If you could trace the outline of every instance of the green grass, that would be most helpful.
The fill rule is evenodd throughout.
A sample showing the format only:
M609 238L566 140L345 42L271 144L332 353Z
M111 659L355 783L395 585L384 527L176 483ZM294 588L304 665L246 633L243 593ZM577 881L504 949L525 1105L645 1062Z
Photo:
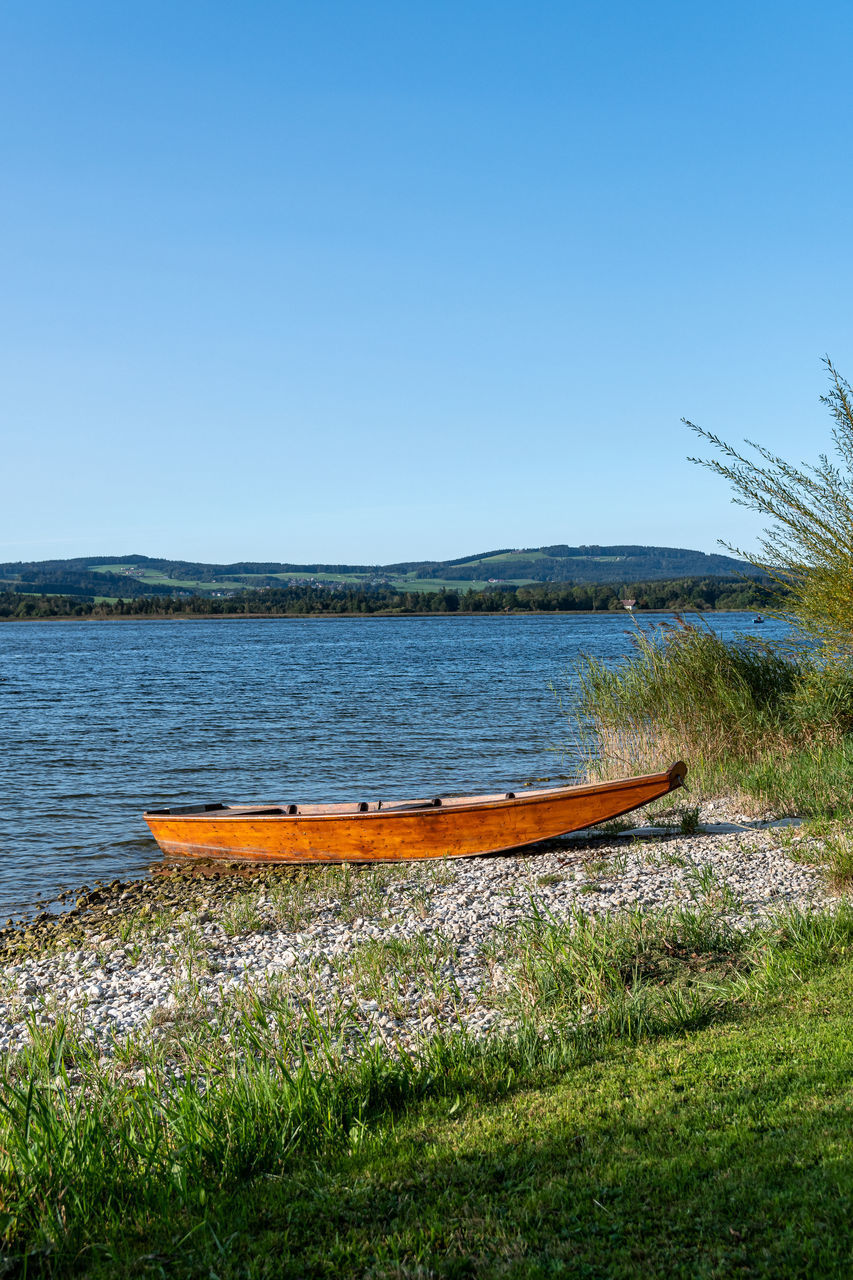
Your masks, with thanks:
M269 575L247 574L247 578L271 576L281 580L284 584L294 581L305 581L309 580L325 582L342 582L355 587L363 586L372 579L372 575L363 573L348 573L308 572L300 573L291 571L282 573L276 573Z
M138 569L138 567L128 563L87 565L88 571L98 573L117 573L132 568ZM143 575L155 571L148 571L142 570Z
M174 578L158 570L146 569L139 570L135 565L117 563L110 565L95 565L89 566L90 571L96 573L122 574L126 569L134 569L133 573L128 575L129 579L154 585L166 585L178 590L205 592L226 589L239 591L247 589L245 582L227 578L206 581Z
M853 1146L850 1139L853 1036L847 1011L853 991L853 969L847 964L839 990L837 971L814 979L764 1012L615 1053L608 1061L580 1065L568 1076L533 1089L521 1082L497 1097L483 1093L434 1102L399 1123L394 1134L325 1163L297 1166L286 1180L246 1188L217 1227L236 1234L231 1257L218 1258L212 1241L202 1241L199 1253L223 1276L250 1273L329 1276L599 1276L604 1277L841 1276L853 1266Z
M392 586L399 590L418 591L436 591L442 588L462 592L469 590L486 590L497 585L527 585L532 583L536 580L525 578L501 579L500 584L490 583L486 580L447 579L425 579L414 577L400 577L392 580Z
M443 589L463 592L471 589L479 591L495 586L484 579L473 581L465 579L441 578L419 578L414 574L389 579L390 585L396 589L404 591L433 592ZM318 572L309 575L285 574L273 575L285 581L312 579L318 581L345 583L356 588L365 586L372 579L363 574L335 574ZM502 584L527 585L535 581L529 578L502 579Z
M518 561L533 561L548 558L547 552L540 550L519 550L505 552L485 557L475 558L457 566L463 568L484 567L488 569L499 567L504 563ZM577 556L559 556L559 560L582 560L586 562L615 563L625 559L625 556L607 555L579 555Z
M297 1031L271 1001L257 1001L230 1023L233 1044L245 1051L242 1067L222 1061L204 1011L187 1009L172 1047L183 1052L184 1082L164 1089L158 1052L142 1037L108 1070L71 1039L43 1032L28 1061L9 1064L0 1099L0 1229L5 1233L7 1274L65 1276L470 1276L833 1276L846 1274L853 1260L853 1023L853 911L844 906L833 916L791 915L738 935L711 914L698 913L569 927L534 918L516 948L519 1000L535 1012L515 1037L476 1043L459 1036L432 1040L419 1058L395 1057L371 1048L341 1059L330 1036L308 1018Z
M528 551L510 551L488 556L475 558L458 565L459 568L470 568L482 566L489 568L500 565L505 562L521 559L526 560L537 560L546 558L545 552L537 550Z
M302 574L291 572L268 575L248 574L242 575L240 580L225 578L214 581L171 578L159 570L144 569L132 574L133 580L154 585L166 585L176 589L206 594L222 590L244 591L253 587L252 579L277 578L285 585L292 581L313 581L341 583L357 588L370 581L370 575L320 572ZM442 578L419 578L413 573L393 579L390 583L395 589L432 592L442 589L462 591L488 589L492 584L485 580L471 581L464 579ZM133 565L117 564L89 566L93 573L121 573ZM527 585L535 581L529 577L501 580L514 585Z
M820 817L808 820L798 827L792 827L780 832L780 843L792 859L821 867L830 888L841 891L848 889L853 883L853 836L848 819Z
M507 562L521 561L526 562L549 558L547 552L541 550L517 550L504 552L489 556L476 558L459 564L455 567L468 569L481 566L489 570L495 567L499 567ZM626 558L625 556L611 555L586 555L566 556L562 555L557 558L564 561L581 560L586 562L607 563L616 563Z
M679 624L635 633L635 655L613 670L594 657L583 659L578 669L580 733L585 736L592 772L605 776L657 770L682 757L689 765L689 790L700 797L728 794L782 814L849 816L853 811L853 672L846 663L824 661L820 654L755 641L725 642L707 627Z

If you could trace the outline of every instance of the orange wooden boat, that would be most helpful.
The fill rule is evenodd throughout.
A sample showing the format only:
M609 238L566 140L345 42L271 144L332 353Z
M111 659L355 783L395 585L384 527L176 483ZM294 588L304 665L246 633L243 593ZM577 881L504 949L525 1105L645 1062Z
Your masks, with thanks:
M292 804L244 805L205 804L148 811L144 816L157 842L166 853L206 857L294 863L321 863L402 861L503 852L585 828L619 816L663 796L683 785L687 769L680 761L665 772L607 782L493 795L447 797L412 801L303 805Z

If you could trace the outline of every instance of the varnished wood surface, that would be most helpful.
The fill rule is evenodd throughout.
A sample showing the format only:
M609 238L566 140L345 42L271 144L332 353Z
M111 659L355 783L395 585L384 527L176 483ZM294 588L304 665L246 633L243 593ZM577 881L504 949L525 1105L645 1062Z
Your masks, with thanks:
M502 852L608 821L659 798L682 785L687 767L679 761L665 772L603 783L539 790L508 798L503 795L443 798L438 806L427 800L366 805L361 811L356 804L290 806L296 813L284 812L286 806L240 805L193 813L147 812L144 817L160 847L170 854L296 863L401 861Z

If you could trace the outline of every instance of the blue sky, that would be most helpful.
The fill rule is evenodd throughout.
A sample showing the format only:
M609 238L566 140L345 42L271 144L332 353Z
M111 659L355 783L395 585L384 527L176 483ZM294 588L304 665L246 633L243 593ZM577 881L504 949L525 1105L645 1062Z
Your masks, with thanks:
M760 526L713 477L686 462L696 443L679 421L685 415L735 441L749 434L795 460L812 459L829 443L823 353L851 377L851 99L845 52L853 35L850 5L627 3L260 3L48 3L17 0L0 11L0 456L4 464L0 560L135 552L206 560L385 561L550 543L639 542L716 549L717 537L749 545Z

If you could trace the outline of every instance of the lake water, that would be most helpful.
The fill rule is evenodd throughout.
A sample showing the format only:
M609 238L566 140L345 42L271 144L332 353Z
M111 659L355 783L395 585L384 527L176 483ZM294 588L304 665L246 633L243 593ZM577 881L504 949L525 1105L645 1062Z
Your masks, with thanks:
M603 615L175 621L6 622L0 627L0 920L29 911L64 888L143 873L160 855L141 817L144 808L197 801L309 801L405 798L414 795L513 789L528 779L572 775L576 759L556 749L573 735L552 691L582 650L614 662L629 652L632 623L625 615ZM708 620L725 637L744 630L770 638L782 632L778 623L755 628L750 614L719 614ZM644 629L667 615L642 615Z

